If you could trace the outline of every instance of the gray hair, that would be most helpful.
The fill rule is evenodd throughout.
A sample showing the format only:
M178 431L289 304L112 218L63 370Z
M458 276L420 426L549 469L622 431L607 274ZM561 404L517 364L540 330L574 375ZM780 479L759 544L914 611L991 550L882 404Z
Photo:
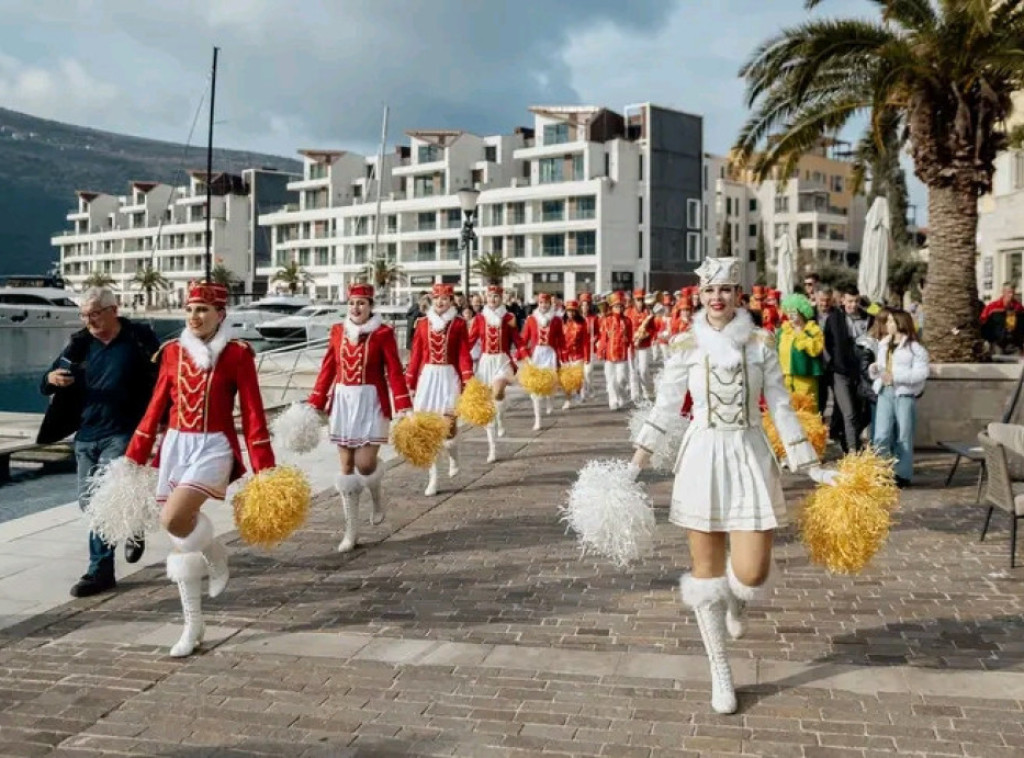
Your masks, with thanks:
M117 306L117 300L115 295L109 288L103 287L91 287L85 291L82 297L82 306L94 302L101 308L107 308L113 306Z

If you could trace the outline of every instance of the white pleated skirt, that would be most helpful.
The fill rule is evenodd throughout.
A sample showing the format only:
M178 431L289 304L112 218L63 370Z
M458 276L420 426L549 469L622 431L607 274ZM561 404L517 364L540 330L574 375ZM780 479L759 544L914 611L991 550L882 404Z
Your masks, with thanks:
M423 367L418 381L413 402L414 411L428 411L445 415L453 415L456 403L461 392L461 386L459 378L454 365L428 364Z
M787 521L784 495L778 465L762 430L758 428L731 430L710 429L691 426L684 436L677 461L669 518L670 522L685 528L701 532L766 531L785 525Z
M511 382L514 377L511 358L505 353L486 353L481 356L476 368L476 376L482 383L489 385L496 379L501 378Z
M158 478L156 496L157 502L164 503L176 487L184 487L200 491L213 499L224 500L235 460L233 451L226 435L220 432L207 433L185 432L174 429L168 429L160 446Z
M389 437L390 423L382 412L376 387L369 385L350 385L335 384L329 423L329 434L331 442L341 447L356 448L371 444L378 445L386 443Z
M554 349L546 345L539 345L534 348L531 357L532 364L537 368L555 370L558 368L557 357Z

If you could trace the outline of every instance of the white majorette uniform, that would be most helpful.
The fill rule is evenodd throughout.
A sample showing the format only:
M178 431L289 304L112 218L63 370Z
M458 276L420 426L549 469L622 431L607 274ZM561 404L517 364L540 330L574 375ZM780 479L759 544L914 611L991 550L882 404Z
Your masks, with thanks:
M520 354L523 358L528 356L533 365L540 369L557 372L559 365L559 357L563 348L562 320L550 308L545 312L540 311L539 304L551 304L551 296L547 293L538 293L538 308L533 311L524 324ZM541 430L541 395L531 395L534 408L535 420L534 430ZM552 401L549 395L546 399L546 410L549 415L552 411Z
M490 387L497 379L509 383L513 381L516 370L512 350L521 348L522 341L516 326L515 317L502 305L495 309L486 304L480 313L476 315L469 327L469 340L471 345L481 348L481 356L475 367L476 378ZM495 399L495 419L486 428L489 446L488 462L495 462L497 453L495 436L505 436L503 420L504 400ZM495 284L487 287L488 294L501 293L502 289Z
M675 476L669 521L696 532L769 531L786 522L785 506L778 465L762 426L759 402L762 393L785 448L787 464L793 471L814 468L819 460L789 402L772 335L755 327L747 310L738 308L733 319L718 332L708 321L706 309L696 313L692 328L670 344L670 354L657 387L655 403L633 442L648 452L657 448L670 424L676 424L688 390L692 398L692 419L683 435L674 470ZM681 577L682 600L694 611L711 666L713 709L724 714L736 711L736 700L725 645L726 627L733 637L741 636L745 604L763 597L766 585L746 586L734 575L731 560L727 559L727 575L710 578ZM738 286L740 262L737 258L707 258L698 270L702 286Z

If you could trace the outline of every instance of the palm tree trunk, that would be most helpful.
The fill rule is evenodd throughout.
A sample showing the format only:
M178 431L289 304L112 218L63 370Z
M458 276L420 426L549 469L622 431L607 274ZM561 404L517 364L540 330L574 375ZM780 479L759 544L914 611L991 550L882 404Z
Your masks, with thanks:
M973 186L929 186L929 255L927 281L924 295L925 323L924 341L934 363L976 362L975 347L981 339L976 311L977 287L976 267L977 197Z

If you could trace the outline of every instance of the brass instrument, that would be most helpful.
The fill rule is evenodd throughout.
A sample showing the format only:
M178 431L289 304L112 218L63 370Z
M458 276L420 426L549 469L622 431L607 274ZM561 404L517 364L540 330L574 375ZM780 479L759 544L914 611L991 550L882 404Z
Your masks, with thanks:
M646 318L642 321L634 334L633 338L634 346L639 347L640 342L641 342L648 337L648 328L655 315L653 312L649 312Z

